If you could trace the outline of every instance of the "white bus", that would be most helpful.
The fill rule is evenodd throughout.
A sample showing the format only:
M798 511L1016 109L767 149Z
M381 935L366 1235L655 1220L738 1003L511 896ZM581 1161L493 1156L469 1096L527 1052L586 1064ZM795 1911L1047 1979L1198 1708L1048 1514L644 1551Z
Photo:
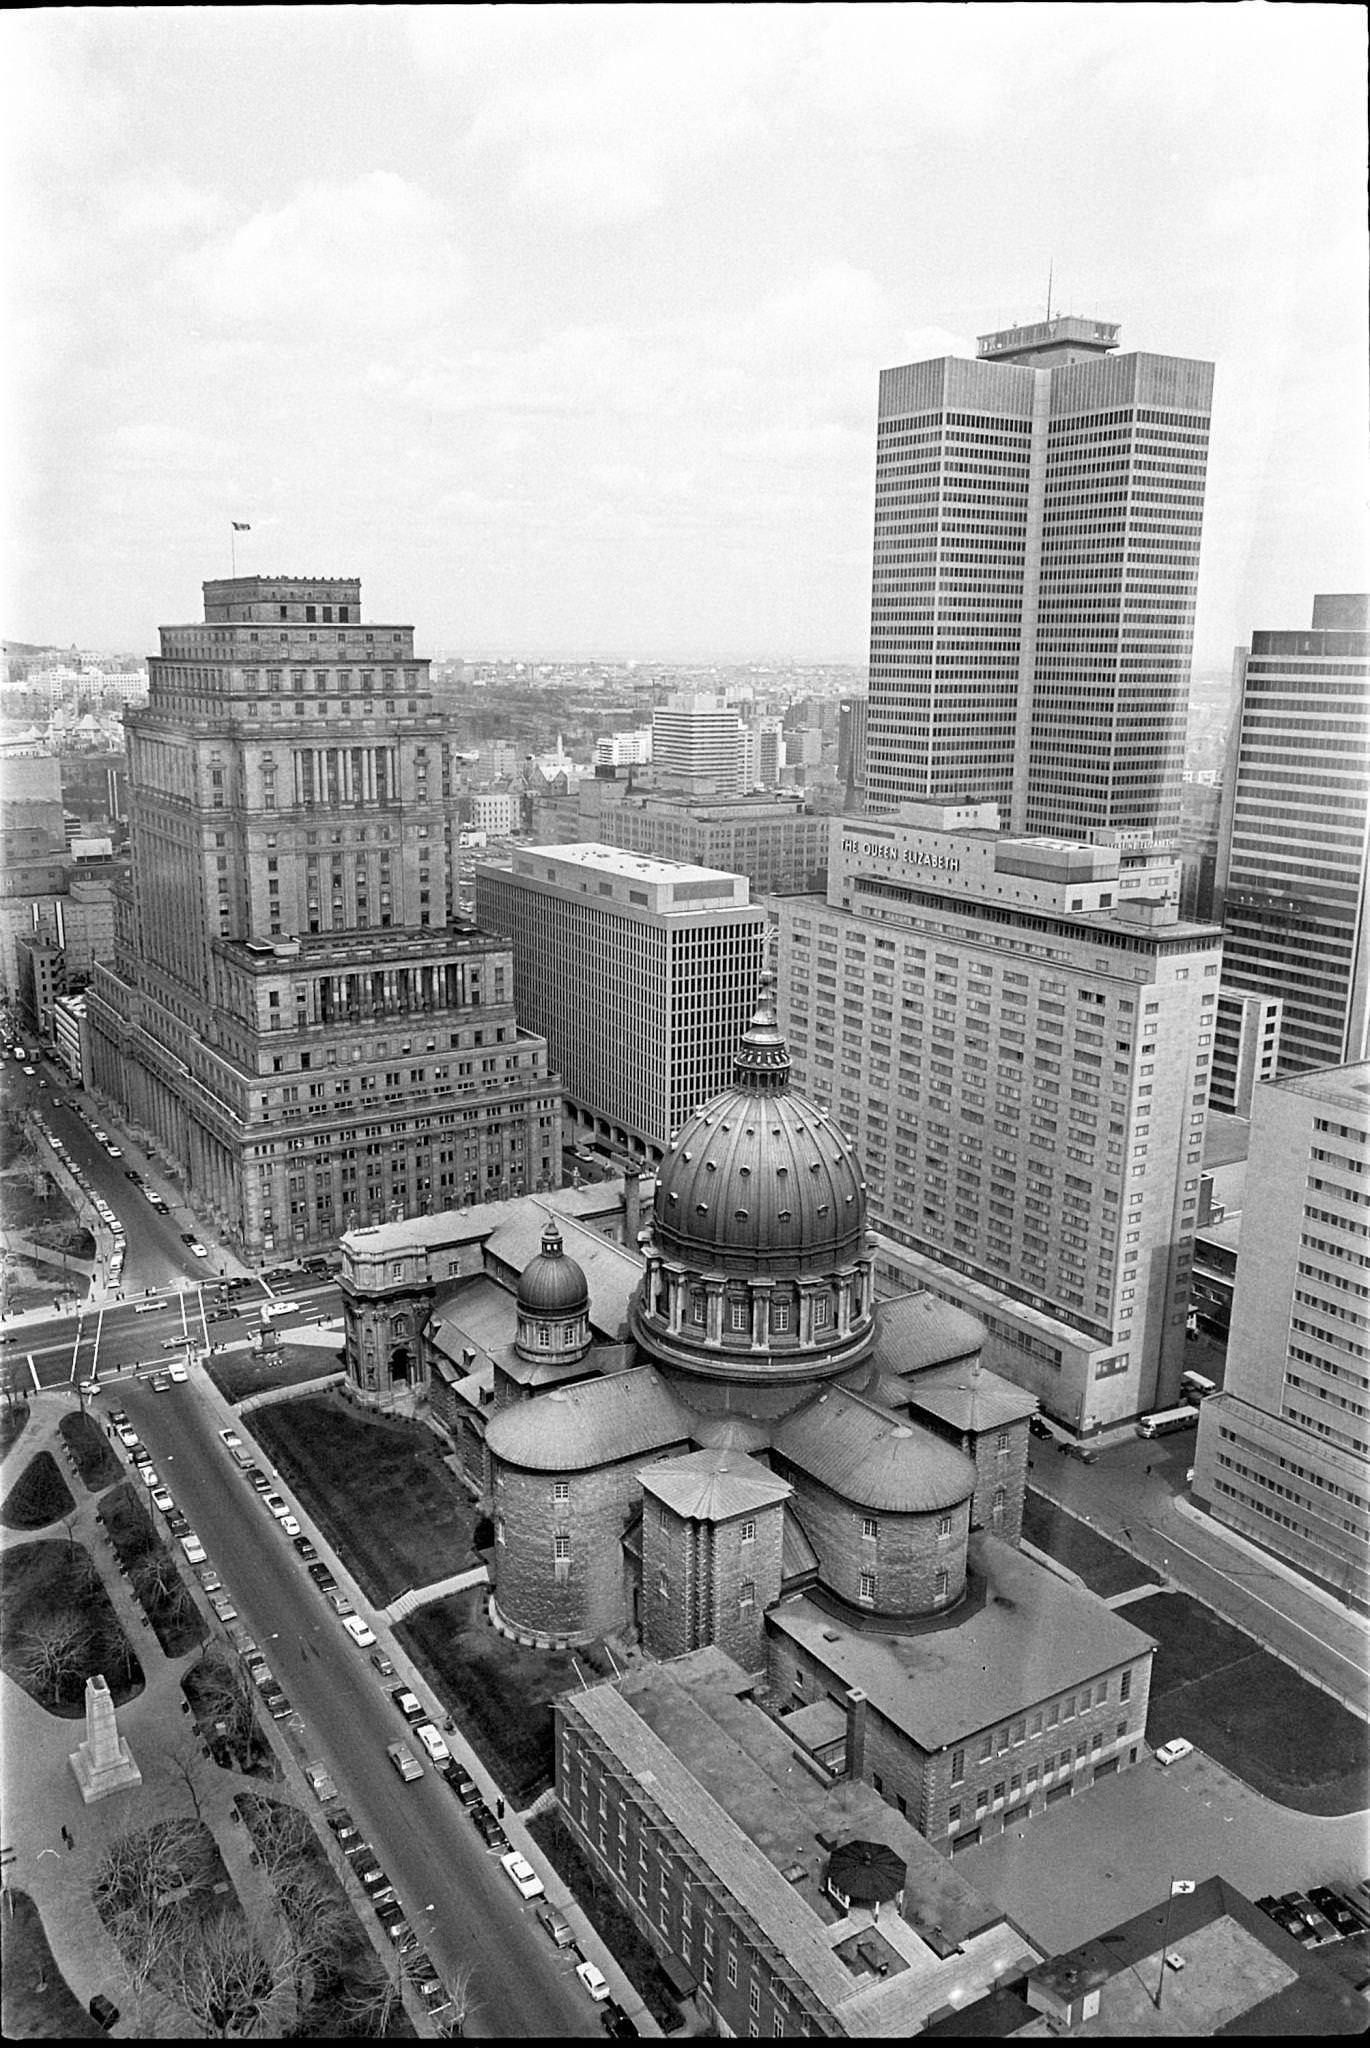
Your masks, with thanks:
M1181 1375L1180 1390L1183 1398L1188 1402L1199 1403L1217 1391L1217 1383L1203 1374L1193 1371L1186 1371Z
M1137 1433L1144 1438L1150 1438L1197 1426L1199 1410L1193 1405L1187 1403L1182 1406L1144 1416L1137 1421Z

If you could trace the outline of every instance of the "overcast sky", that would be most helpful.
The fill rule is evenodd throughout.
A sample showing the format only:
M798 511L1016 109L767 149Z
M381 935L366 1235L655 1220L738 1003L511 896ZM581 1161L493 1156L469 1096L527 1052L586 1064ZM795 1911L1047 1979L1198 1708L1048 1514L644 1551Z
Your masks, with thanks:
M360 575L368 618L415 622L422 652L865 660L867 650L876 386L881 366L973 348L976 333L1043 315L1051 264L1056 308L1121 321L1123 347L1215 360L1217 376L1196 659L1220 665L1252 627L1306 624L1314 591L1366 588L1365 14L1353 6L1227 4L39 9L0 23L9 154L11 532L0 622L7 637L155 652L155 626L200 616L200 580L229 571L229 521L246 520L239 571Z

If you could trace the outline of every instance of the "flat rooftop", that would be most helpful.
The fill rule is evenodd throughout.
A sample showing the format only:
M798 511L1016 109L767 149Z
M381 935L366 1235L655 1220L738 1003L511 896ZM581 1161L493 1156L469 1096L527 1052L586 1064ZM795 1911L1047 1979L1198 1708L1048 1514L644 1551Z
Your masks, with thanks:
M1326 1067L1283 1079L1271 1084L1284 1091L1311 1097L1329 1104L1341 1106L1364 1114L1370 1111L1370 1061L1360 1061L1333 1067Z
M516 869L526 873L526 864L534 860L564 865L569 868L653 883L675 883L702 880L734 881L732 874L694 864L653 857L598 842L580 842L517 849Z

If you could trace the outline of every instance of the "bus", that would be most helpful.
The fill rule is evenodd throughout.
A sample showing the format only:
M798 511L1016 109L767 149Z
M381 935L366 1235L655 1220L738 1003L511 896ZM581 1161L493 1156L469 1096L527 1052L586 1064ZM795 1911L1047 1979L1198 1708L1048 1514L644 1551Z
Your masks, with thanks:
M1183 1400L1197 1404L1218 1391L1217 1383L1203 1374L1193 1371L1186 1371L1181 1375L1180 1389Z
M1141 1417L1136 1424L1139 1437L1150 1438L1197 1426L1198 1412L1196 1405L1187 1404Z

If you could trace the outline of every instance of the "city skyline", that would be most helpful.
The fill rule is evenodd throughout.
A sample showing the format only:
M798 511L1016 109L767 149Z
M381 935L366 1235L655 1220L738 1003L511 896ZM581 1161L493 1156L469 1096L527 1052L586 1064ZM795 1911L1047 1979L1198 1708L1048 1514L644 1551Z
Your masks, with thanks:
M4 28L16 91L10 218L18 341L9 389L15 490L4 626L17 639L145 649L184 591L229 568L230 521L240 520L239 572L364 572L377 616L425 616L431 648L680 660L865 661L873 500L871 444L880 371L942 354L973 355L976 333L1042 316L1050 277L1055 309L1119 320L1126 348L1214 360L1217 368L1195 661L1219 667L1261 619L1304 616L1313 591L1364 587L1363 20L1349 9L1072 7L1064 36L1044 8L490 9L177 10L170 41L164 13L41 10Z

